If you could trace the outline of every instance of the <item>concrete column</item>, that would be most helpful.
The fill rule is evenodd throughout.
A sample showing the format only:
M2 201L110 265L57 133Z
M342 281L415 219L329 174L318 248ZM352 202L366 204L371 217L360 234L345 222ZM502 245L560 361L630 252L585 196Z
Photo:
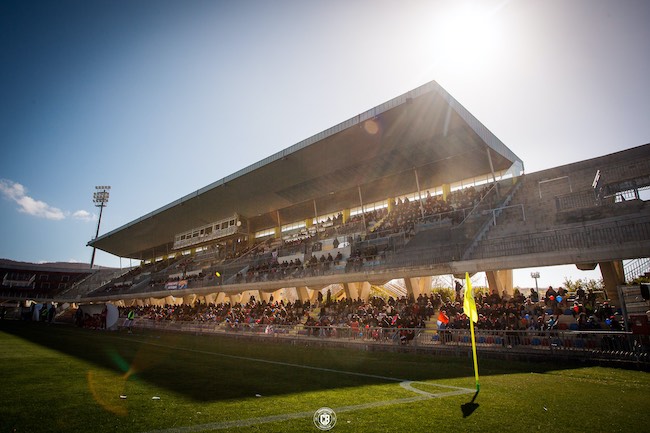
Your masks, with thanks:
M247 291L243 291L240 298L242 303L248 303L250 299L251 296L255 296L255 300L259 300L259 290L249 290Z
M343 287L345 292L346 298L355 300L359 298L366 301L369 300L371 284L367 281L362 282L343 283ZM335 296L334 292L332 295Z
M447 199L451 193L451 188L450 184L443 184L442 186L443 200L447 200Z
M215 303L218 293L211 293L211 294L207 294L204 296L206 304Z
M270 300L271 294L272 296L273 292L269 292L261 291L259 292L260 298L260 300L266 301L268 303ZM274 295L274 299L275 301L275 297Z
M618 261L600 262L599 265L603 279L604 288L608 298L612 303L618 306L619 304L619 298L617 288L617 286L625 284L625 278L622 260L616 260Z
M344 224L347 223L350 218L350 209L348 208L342 211L343 222Z
M265 300L268 304L270 301L271 296L273 296L273 302L274 304L277 300L278 302L281 300L285 298L285 296L283 293L283 289L279 289L269 292L261 291L259 292L260 298L260 300Z
M311 301L311 292L307 287L303 286L301 287L297 287L295 288L298 298L302 302L309 300Z
M215 304L225 303L229 301L225 299L228 297L226 296L225 292L219 292L216 297L214 303L215 301Z
M359 289L359 296L362 300L366 301L369 299L371 286L369 282L367 281L366 281L362 283Z
M343 285L345 293L347 299L357 299L359 296L358 283L344 283Z
M359 292L357 289L357 283L343 283L343 289L345 292L345 297L349 299L357 299Z
M318 293L322 290L323 286L316 286L318 287L310 288L309 287L310 296L310 300L312 304L316 302L318 298ZM323 299L325 299L325 293L323 296Z
M486 271L486 274L490 291L497 290L500 296L504 291L511 296L513 293L513 277L512 270L500 270L496 271Z
M193 305L196 300L197 296L194 294L191 294L183 296L183 304L186 304Z
M406 278L404 280L407 291L407 297L412 295L414 299L417 299L420 294L427 295L427 296L431 294L431 283L432 279L431 275L426 277L422 277Z

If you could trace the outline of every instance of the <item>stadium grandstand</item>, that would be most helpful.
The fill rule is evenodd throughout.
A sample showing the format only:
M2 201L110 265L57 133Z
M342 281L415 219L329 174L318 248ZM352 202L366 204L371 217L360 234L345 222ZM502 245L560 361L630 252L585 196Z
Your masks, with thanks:
M486 273L489 287L479 302L483 331L592 331L596 329L617 332L611 341L630 349L640 342L628 339L634 324L624 308L628 293L621 287L647 272L650 253L650 207L643 197L650 184L650 144L526 175L522 161L436 82L430 82L305 140L90 241L88 245L117 256L141 261L138 267L122 270L95 270L70 281L69 287L51 294L48 301L76 307L93 304L111 304L122 309L135 308L143 326L174 322L225 324L229 328L250 324L290 326L295 335L332 335L332 324L342 325L348 338L389 339L383 330L400 327L414 331L390 333L390 339L437 343L464 341L464 334L453 335L453 329L465 330L459 287L448 299L433 293L432 280L435 276ZM580 269L601 268L605 289L598 300L585 293L568 293L562 288L527 299L512 286L512 269L575 263ZM517 336L501 334L482 334L481 344L559 347L552 337ZM593 348L597 346L584 333L559 337L559 346ZM423 328L439 329L435 319L443 309L450 318L446 327L451 334L425 334ZM648 303L638 296L629 301L645 313ZM647 333L647 318L634 329ZM25 300L25 293L5 299Z
M0 275L2 275L2 289L3 297L21 299L26 298L39 300L43 299L47 300L62 293L93 273L85 264L75 263L51 263L37 264L13 261L5 259L0 259Z

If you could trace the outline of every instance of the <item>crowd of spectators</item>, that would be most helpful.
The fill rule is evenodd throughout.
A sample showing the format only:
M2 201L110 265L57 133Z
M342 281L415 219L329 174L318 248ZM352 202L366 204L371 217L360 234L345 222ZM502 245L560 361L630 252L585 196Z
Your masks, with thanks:
M351 299L333 300L329 291L325 298L320 292L316 302L302 301L289 302L273 300L257 300L253 296L247 303L234 303L150 306L133 307L137 317L158 321L196 322L222 324L228 329L236 330L248 326L261 326L272 327L276 325L299 325L311 335L375 339L398 338L405 344L429 323L431 328L436 323L439 331L469 328L469 321L463 311L462 288L458 283L455 298L451 299L440 292L414 297L389 298L371 297L367 300ZM537 293L533 290L530 297L525 297L517 289L512 296L500 295L496 292L477 294L476 301L479 318L476 328L481 330L516 331L551 331L568 329L567 320L559 320L562 315L571 323L575 323L574 329L579 331L596 330L609 330L616 331L622 329L621 315L607 302L589 302L590 295L585 293L584 298L586 302L582 303L582 295L574 295L570 305L568 299L551 294L561 292L550 287L544 296L536 301ZM129 308L121 308L121 314L125 315Z
M621 315L608 301L596 302L596 294L591 290L587 293L580 287L571 298L566 289L549 287L542 298L533 288L528 298L522 295L517 288L512 296L493 292L475 297L479 318L476 328L490 330L538 331L559 330L610 330L617 331L622 330ZM449 320L445 325L445 329L469 329L469 321L463 310L462 296L457 289L455 301L449 300L440 307L445 312Z
M430 193L422 200L399 199L395 201L393 209L377 226L372 228L372 233L388 234L402 232L413 235L417 223L422 220L436 216L449 218L455 224L461 222L464 216L463 210L469 210L478 204L491 189L487 186L479 190L472 186L451 192L446 199L439 195L431 195Z

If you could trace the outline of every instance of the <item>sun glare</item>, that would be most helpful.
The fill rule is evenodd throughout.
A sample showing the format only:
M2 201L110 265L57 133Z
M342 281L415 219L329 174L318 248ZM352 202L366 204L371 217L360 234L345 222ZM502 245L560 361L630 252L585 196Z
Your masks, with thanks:
M484 3L472 3L459 4L450 10L441 27L435 36L440 38L441 50L446 61L455 64L466 65L483 63L490 58L498 47L499 26L496 21L496 13L504 4L490 8L486 7Z

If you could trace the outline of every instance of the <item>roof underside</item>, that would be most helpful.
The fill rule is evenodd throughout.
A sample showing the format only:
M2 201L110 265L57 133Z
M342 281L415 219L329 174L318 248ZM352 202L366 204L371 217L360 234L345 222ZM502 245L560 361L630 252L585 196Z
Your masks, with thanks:
M364 204L417 191L416 175L422 190L489 173L491 169L487 151L489 147L494 171L506 170L516 165L523 169L520 159L493 135L435 82L431 82L312 137L102 236L88 244L117 256L141 259L154 257L170 251L176 234L229 217L236 213L248 218L251 232L277 226L278 210L282 225L314 216L314 202L320 215L360 205L359 187Z

